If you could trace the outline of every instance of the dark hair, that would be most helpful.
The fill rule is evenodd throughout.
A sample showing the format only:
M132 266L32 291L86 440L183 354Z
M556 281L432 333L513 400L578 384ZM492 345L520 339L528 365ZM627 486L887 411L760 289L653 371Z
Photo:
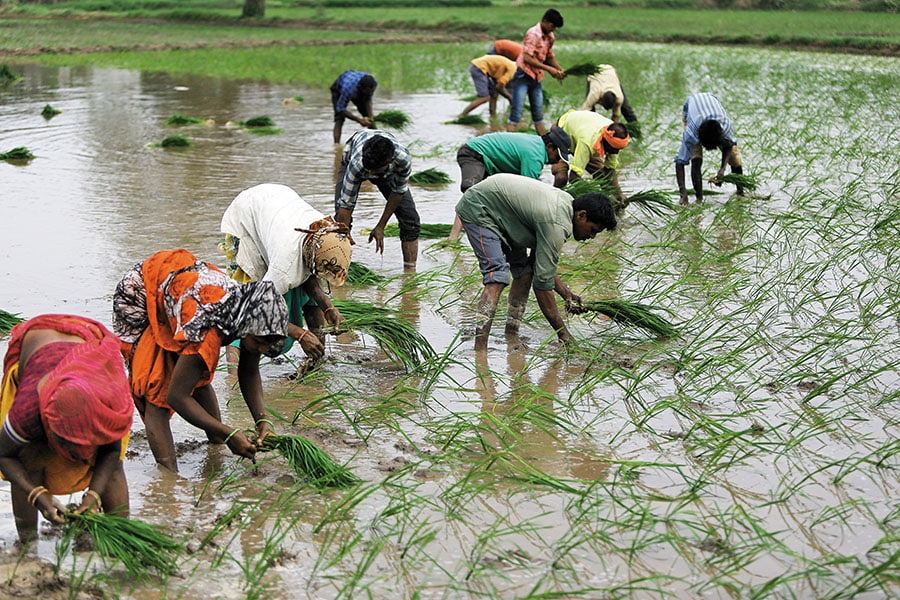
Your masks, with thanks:
M594 192L583 195L573 199L573 210L576 212L585 209L587 218L591 222L601 226L605 229L611 231L615 229L617 224L615 211L611 201L608 197L602 194Z
M376 135L365 142L363 146L362 157L363 167L370 170L379 168L389 163L393 158L395 149L394 144L391 140L386 137L380 135Z
M606 109L610 109L614 107L616 102L616 94L611 91L607 91L601 96L600 100L600 104Z
M377 85L375 78L371 75L367 74L360 78L358 83L358 87L364 89L369 89L374 90Z
M614 122L607 127L614 132L614 137L621 138L623 139L629 136L628 131L626 126L620 122Z
M562 28L564 23L563 17L558 10L551 8L546 11L543 16L541 20L549 22L557 28Z
M709 119L702 122L698 128L698 137L702 146L708 150L718 147L722 142L722 126L717 120Z

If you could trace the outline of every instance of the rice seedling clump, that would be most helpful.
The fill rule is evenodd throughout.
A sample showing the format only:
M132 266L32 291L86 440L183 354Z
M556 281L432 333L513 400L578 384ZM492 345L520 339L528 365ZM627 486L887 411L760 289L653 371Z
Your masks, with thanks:
M398 110L385 110L375 115L372 119L375 123L402 131L411 123L411 119L405 112Z
M468 114L446 122L446 124L469 125L487 125L486 121L479 115L475 114Z
M726 183L735 185L749 191L755 191L758 186L758 182L755 176L735 173L729 173L715 179L715 183L719 185Z
M175 114L166 119L166 125L171 126L179 126L199 124L203 123L206 121L200 118L188 116L181 114Z
M41 116L48 120L61 113L62 111L53 107L49 104L46 104L43 108L41 112Z
M580 306L567 304L566 310L573 314L582 314L592 312L602 314L621 324L640 327L649 331L660 338L670 338L678 336L678 330L671 322L653 312L657 307L635 302L623 300L608 299L602 300L586 301Z
M577 77L581 76L585 77L588 76L593 75L599 72L599 66L594 63L579 63L565 70L565 75Z
M14 71L13 71L7 64L0 65L0 83L8 83L22 78L23 77Z
M399 317L396 311L364 302L334 299L333 304L345 318L343 326L351 330L357 330L371 335L384 353L391 359L401 361L408 370L413 370L424 361L434 359L438 354L424 336L409 322Z
M268 116L263 115L249 119L245 121L239 121L238 124L248 128L257 128L274 127L275 124L273 120Z
M452 224L434 223L422 223L420 226L420 239L439 239L448 237L452 228ZM390 223L385 227L384 232L385 237L399 237L399 225L395 223Z
M355 262L350 262L348 270L348 282L353 285L366 285L383 283L388 278L376 272L361 263Z
M13 327L17 324L24 321L24 319L20 317L18 313L13 314L1 309L0 310L0 335L4 335L10 332Z
M36 157L25 147L16 147L4 153L0 153L0 160L15 161L27 161Z
M344 488L357 484L362 480L344 466L337 463L323 451L310 441L298 436L269 434L262 439L261 449L277 450L287 461L298 477L304 480L317 489Z
M172 136L168 136L161 141L157 146L165 148L182 147L188 147L192 145L192 142L187 137L179 135Z
M423 184L447 184L452 183L452 180L447 173L435 168L429 168L412 174L409 179L410 183Z

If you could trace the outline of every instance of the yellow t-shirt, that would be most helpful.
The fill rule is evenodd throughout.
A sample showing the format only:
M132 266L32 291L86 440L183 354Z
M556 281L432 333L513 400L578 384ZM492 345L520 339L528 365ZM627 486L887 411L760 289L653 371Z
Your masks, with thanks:
M501 55L485 55L471 61L471 64L475 66L489 77L493 78L498 86L505 86L513 77L516 71L516 63L513 61Z

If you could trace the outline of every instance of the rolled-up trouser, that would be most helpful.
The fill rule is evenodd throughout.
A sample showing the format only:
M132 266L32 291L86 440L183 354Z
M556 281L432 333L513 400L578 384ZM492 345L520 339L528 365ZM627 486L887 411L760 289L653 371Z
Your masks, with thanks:
M470 188L487 177L486 167L482 155L467 145L463 145L457 152L457 162L461 171L460 191L464 193Z
M505 245L499 236L492 230L477 224L469 223L463 220L462 223L474 252L478 260L480 270L483 276L483 284L496 283L508 285L512 279L533 272L533 262L526 249L518 248L511 248Z

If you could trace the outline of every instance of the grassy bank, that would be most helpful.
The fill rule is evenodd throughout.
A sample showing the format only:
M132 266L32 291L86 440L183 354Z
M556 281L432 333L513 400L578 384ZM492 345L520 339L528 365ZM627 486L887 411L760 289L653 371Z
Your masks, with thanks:
M8 9L1 20L0 52L49 52L82 48L90 50L100 46L127 47L165 43L176 45L257 44L271 42L299 45L321 39L363 39L377 35L380 40L416 35L446 40L448 36L471 40L486 40L499 37L518 38L541 17L542 9L534 6L352 8L268 6L265 19L243 21L236 5L122 10L87 13L96 3L75 2L43 6L26 5ZM569 6L562 10L567 23L560 33L559 40L595 39L778 46L891 55L900 55L900 15L887 13L810 11L806 12L674 9L651 9Z

